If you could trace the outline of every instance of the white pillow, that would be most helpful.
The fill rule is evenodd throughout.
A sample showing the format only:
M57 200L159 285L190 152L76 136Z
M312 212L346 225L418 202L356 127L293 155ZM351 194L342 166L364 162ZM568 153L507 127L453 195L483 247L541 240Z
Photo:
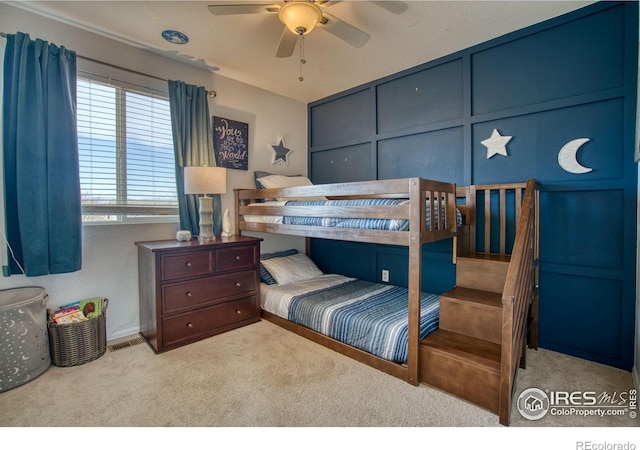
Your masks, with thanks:
M300 186L309 186L313 185L307 177L301 176L268 175L270 176L260 177L259 182L266 188L280 188ZM326 197L300 197L299 200L326 200ZM295 200L292 198L277 198L278 201Z
M276 281L278 285L283 285L298 281L306 280L323 275L323 273L307 255L301 253L284 257L278 257L260 261Z
M277 175L273 174L259 178L260 183L266 188L279 188L295 186L301 186L312 185L311 181L307 177L301 176L291 176Z

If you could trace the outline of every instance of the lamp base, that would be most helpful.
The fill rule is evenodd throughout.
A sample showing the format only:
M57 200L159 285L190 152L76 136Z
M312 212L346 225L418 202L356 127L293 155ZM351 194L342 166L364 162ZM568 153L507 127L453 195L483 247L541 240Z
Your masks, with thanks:
M199 198L199 230L198 240L201 242L207 242L215 239L213 232L213 198L205 195Z

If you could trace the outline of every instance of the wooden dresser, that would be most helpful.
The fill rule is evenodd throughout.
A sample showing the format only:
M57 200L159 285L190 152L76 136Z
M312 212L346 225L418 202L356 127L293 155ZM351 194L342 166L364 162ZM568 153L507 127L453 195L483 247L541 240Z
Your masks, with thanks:
M137 242L138 254L140 321L140 332L157 353L167 351L198 340L255 322L260 320L259 290L260 282L259 275L260 239L246 236L217 237L214 241L201 243L196 239L182 243L175 240L143 242Z

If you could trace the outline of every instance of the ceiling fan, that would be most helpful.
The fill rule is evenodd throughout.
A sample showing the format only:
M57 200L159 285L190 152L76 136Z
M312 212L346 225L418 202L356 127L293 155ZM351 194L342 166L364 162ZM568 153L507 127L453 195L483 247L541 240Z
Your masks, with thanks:
M285 26L282 33L276 54L278 58L290 57L293 53L299 36L303 36L311 32L317 25L321 28L357 48L361 47L370 39L370 35L354 26L349 24L326 12L326 7L339 2L327 0L286 0L272 2L250 1L222 2L207 6L212 15L261 14L276 14ZM390 2L373 2L377 3L392 3Z

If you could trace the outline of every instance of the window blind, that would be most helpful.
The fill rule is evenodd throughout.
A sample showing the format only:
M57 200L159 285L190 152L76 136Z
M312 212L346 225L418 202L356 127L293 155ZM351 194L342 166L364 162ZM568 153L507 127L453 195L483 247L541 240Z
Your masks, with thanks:
M140 92L79 77L77 83L78 142L79 146L80 176L84 221L123 221L129 219L158 216L176 216L178 203L175 182L175 165L169 103L168 99L153 93Z

